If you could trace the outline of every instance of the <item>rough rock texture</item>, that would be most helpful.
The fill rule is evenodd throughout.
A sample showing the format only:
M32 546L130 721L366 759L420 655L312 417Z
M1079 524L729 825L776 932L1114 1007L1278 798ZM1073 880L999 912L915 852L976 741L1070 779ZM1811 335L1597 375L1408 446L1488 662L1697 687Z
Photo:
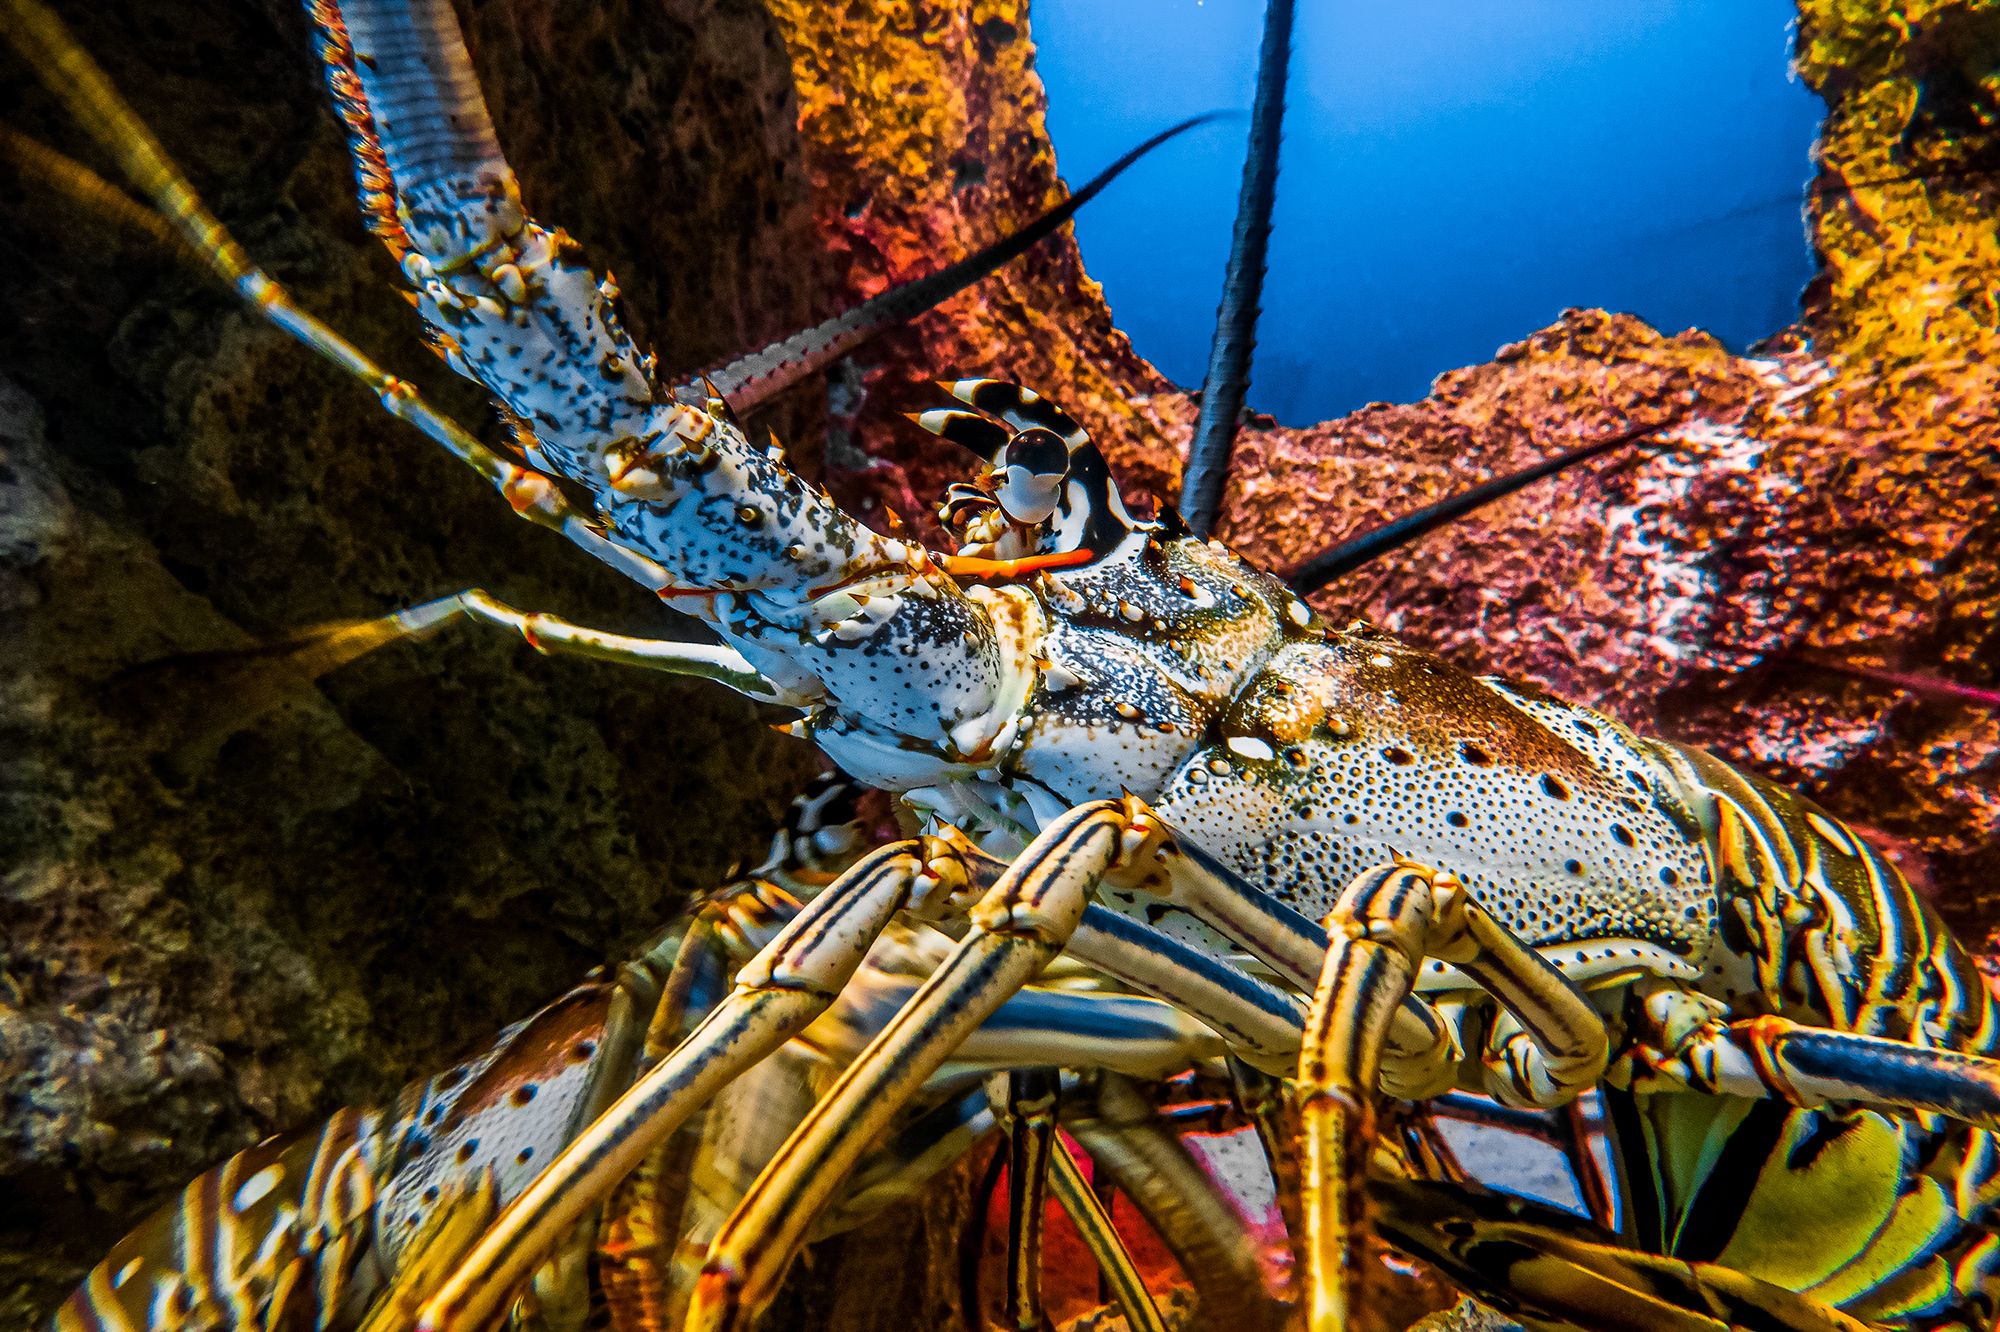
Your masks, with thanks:
M387 652L298 690L236 658L160 659L245 646L293 625L379 612L471 584L594 623L659 631L658 611L605 571L507 516L475 482L170 257L36 187L0 190L7 319L0 326L0 1082L0 1325L23 1325L154 1198L256 1136L384 1091L618 951L749 849L810 758L714 691L563 661L469 631ZM1812 213L1825 263L1802 326L1754 358L1599 312L1577 312L1405 407L1378 406L1312 430L1249 432L1223 534L1280 567L1355 529L1590 434L1678 417L1665 451L1598 465L1387 560L1324 597L1477 666L1523 676L1807 786L1838 812L1890 835L1972 939L1994 918L1996 726L1991 713L1840 672L1841 662L1990 686L1996 582L1992 176L1994 5L1803 3L1801 68L1833 106ZM471 24L478 65L530 202L567 226L622 281L635 330L671 366L698 366L758 344L982 241L1047 204L1058 189L1022 6L669 0L581 6L495 0ZM345 157L312 75L303 19L283 0L155 6L109 0L67 14L238 234L301 298L471 423L487 416L421 349L386 262L354 220ZM1065 238L872 352L864 399L803 389L771 418L810 469L830 428L827 473L856 506L891 504L913 519L963 463L900 420L940 374L1001 373L1054 390L1105 441L1132 492L1171 491L1194 408L1131 351ZM821 1255L783 1306L797 1326L935 1325L949 1294L955 1214L951 1191L916 1231L895 1217ZM96 161L8 53L0 52L0 117Z
M1371 408L1306 431L1251 431L1243 446L1226 536L1262 562L1285 568L1347 533L1579 441L1638 424L1674 422L1651 450L1539 488L1364 570L1319 598L1328 609L1364 615L1478 668L1534 680L1654 733L1694 742L1810 792L1836 813L1877 833L1970 944L1993 954L2000 865L2000 723L1991 704L1953 698L1952 685L1990 689L2000 668L2000 528L1994 520L2000 465L1995 329L1994 108L1990 55L2000 37L2000 6L1908 5L1906 14L1811 0L1802 7L1799 72L1830 104L1809 215L1823 264L1799 323L1751 354L1734 355L1697 331L1666 336L1629 317L1574 311L1483 365L1442 375L1424 402Z
M829 6L810 0L777 0L772 9L794 55L802 129L818 221L841 284L864 296L935 267L941 257L963 254L1029 219L1063 197L1044 123L1045 97L1034 68L1024 3ZM1195 418L1188 400L1131 349L1066 232L859 358L871 366L864 397L831 456L839 492L865 514L881 503L932 531L930 510L947 482L963 478L968 456L917 432L901 415L945 401L934 380L983 373L1045 387L1115 453L1126 491L1136 497L1177 491L1181 450ZM1091 174L1104 163L1070 164L1072 174Z
M169 255L11 180L0 195L8 287L0 364L11 385L0 399L0 765L0 1326L21 1327L167 1188L271 1131L386 1092L617 955L760 844L813 757L723 692L535 654L498 636L460 631L359 662L258 716L246 697L271 692L254 668L204 661L148 668L163 656L239 647L300 623L373 615L472 584L586 621L655 632L673 627L640 591L521 522L435 449ZM670 365L697 365L808 323L823 296L785 47L758 3L482 6L473 30L495 112L532 200L549 204L622 277L636 323ZM431 389L460 420L491 429L486 408L422 348L386 259L357 223L345 151L317 84L302 11L273 3L66 6L78 32L249 247L313 309ZM0 51L9 123L98 162L8 51ZM792 413L798 434L818 428L811 397Z

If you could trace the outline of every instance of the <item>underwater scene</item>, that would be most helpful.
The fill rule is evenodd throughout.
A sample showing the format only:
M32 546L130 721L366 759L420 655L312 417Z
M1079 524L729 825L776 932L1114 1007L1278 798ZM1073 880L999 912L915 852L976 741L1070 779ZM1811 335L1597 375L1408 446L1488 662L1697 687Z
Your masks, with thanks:
M1987 0L1405 0L0 0L0 1124L0 1329L48 1332L1544 1332L1984 1332L2000 1321L2000 303L2000 5Z

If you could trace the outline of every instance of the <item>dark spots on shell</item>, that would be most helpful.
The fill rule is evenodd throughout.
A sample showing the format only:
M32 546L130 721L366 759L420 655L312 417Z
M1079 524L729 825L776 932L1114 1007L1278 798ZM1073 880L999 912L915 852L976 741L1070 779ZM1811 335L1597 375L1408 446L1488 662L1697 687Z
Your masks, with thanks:
M423 1190L422 1199L425 1204L436 1204L441 1196L439 1186L433 1185Z
M458 1065L448 1070L435 1080L435 1086L441 1090L448 1090L463 1082L467 1074L467 1068L463 1065Z
M764 520L764 515L760 509L749 505L739 506L737 513L738 519L744 526L754 528L760 526Z
M1659 872L1659 878L1664 885L1671 887L1678 885L1680 878L1679 872L1670 866L1662 868Z
M1683 906L1682 913L1685 920L1692 921L1699 920L1702 914L1700 909L1696 904L1691 903Z
M1382 750L1383 759L1396 766L1411 766L1415 761L1415 756L1409 751L1398 746L1389 746Z
M1459 752L1462 759L1467 763L1477 767L1492 767L1495 761L1491 752L1475 742L1466 741L1459 744Z
M460 1164L465 1164L471 1161L478 1149L479 1145L478 1139L469 1139L460 1145L455 1154L455 1160Z
M1613 824L1611 830L1614 839L1622 846L1630 849L1636 845L1636 840L1629 828L1622 824Z
M1540 780L1540 786L1544 793L1554 799L1566 801L1570 796L1570 791L1566 784L1552 774L1544 774Z
M580 1039L572 1045L568 1053L571 1061L575 1063L586 1063L593 1058L597 1050L597 1045L595 1041L587 1039Z
M536 1084L526 1083L514 1089L510 1094L509 1098L510 1104L517 1108L524 1107L534 1100L538 1090Z
M1588 737L1594 739L1599 738L1600 734L1599 728L1589 721L1582 719L1575 719L1574 724L1579 732Z
M1564 868L1567 873L1573 876L1581 876L1585 868L1579 860L1572 858L1564 861Z
M534 1158L534 1147L526 1146L516 1153L515 1162L519 1165L526 1165Z
M1445 817L1447 824L1454 828L1466 828L1469 824L1469 818L1464 812L1457 810L1448 811Z
M1629 783L1641 791L1649 791L1650 787L1644 774L1636 769L1627 769L1624 774Z

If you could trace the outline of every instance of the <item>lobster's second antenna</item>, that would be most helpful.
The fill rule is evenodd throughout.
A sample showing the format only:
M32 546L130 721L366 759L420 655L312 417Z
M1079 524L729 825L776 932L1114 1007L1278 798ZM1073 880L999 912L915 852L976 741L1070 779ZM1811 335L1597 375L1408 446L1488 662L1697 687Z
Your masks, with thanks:
M1207 536L1216 518L1247 386L1265 271L1294 14L1294 0L1267 0L1256 92L1229 262L1204 382L1200 415L1185 474L1180 508L1195 534Z

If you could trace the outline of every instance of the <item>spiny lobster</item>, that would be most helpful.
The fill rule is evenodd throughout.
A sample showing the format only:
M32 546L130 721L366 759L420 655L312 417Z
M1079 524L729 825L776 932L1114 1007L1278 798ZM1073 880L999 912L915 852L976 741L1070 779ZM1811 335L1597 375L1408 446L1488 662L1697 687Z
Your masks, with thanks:
M2000 1089L1995 1007L1962 952L1886 860L1811 804L1688 747L1644 739L1592 711L1458 670L1362 625L1331 628L1286 587L1162 512L1134 519L1077 421L1032 390L968 379L920 423L982 456L988 469L945 502L961 548L946 556L863 527L741 434L718 393L691 402L665 391L571 243L524 212L445 5L320 7L335 93L356 139L366 205L401 263L440 351L499 400L517 430L513 454L485 449L295 308L211 219L29 0L12 0L11 22L113 133L135 177L270 317L377 385L389 410L417 422L540 521L707 622L720 648L596 634L466 594L396 618L397 632L464 615L520 629L538 641L707 677L799 711L798 731L867 784L896 792L928 831L875 848L833 877L736 973L734 987L601 1114L588 1113L549 1166L507 1176L496 1143L458 1144L459 1170L409 1204L415 1262L368 1317L434 1328L490 1321L629 1170L730 1084L868 990L849 987L897 918L947 930L905 1002L861 1022L867 1040L756 1177L709 1244L687 1325L732 1328L754 1319L813 1226L912 1102L940 1094L938 1075L1060 961L1193 1016L1179 1053L1193 1061L1219 1043L1252 1067L1298 1074L1304 1305L1315 1329L1347 1325L1353 1243L1367 1215L1470 1291L1534 1325L1836 1327L1986 1322L2000 1244L1990 1226ZM1560 1106L1597 1087L1617 1129L1626 1213L1615 1236L1480 1195L1411 1141L1377 1133L1377 1096L1423 1101L1456 1085L1516 1106ZM241 1254L218 1260L197 1227L159 1272L144 1255L101 1269L60 1319L194 1319L192 1276L245 1269ZM260 1156L201 1185L215 1207L316 1206L319 1219L357 1216L347 1176ZM271 1226L269 1283L228 1285L226 1318L279 1317L309 1295L328 1314L350 1288L334 1225L311 1263L294 1262ZM1077 1063L1061 1028L1100 1001L1060 991L1009 1067ZM1044 1092L1023 1079L1008 1099L1020 1125L1046 1124ZM716 964L683 944L672 965L689 987ZM1801 1200L1814 1222L1785 1237L1778 1214Z

